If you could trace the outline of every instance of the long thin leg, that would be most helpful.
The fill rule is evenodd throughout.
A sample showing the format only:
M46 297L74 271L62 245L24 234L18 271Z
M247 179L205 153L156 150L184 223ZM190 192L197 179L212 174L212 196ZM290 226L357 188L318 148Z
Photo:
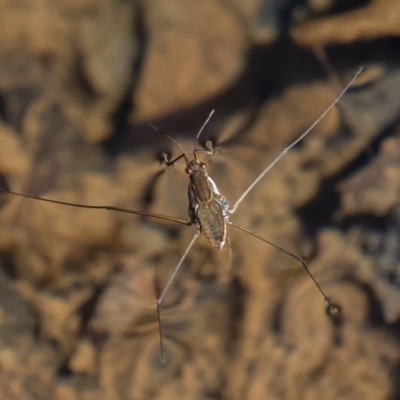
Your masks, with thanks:
M164 360L164 352L162 335L161 316L161 311L160 307L163 299L165 296L167 291L171 285L173 280L178 272L182 264L193 245L199 236L201 232L199 229L195 234L184 253L179 261L167 283L157 300L157 306L158 322L159 330L160 344L161 362L165 361Z
M27 198L39 200L46 202L63 205L71 207L83 208L90 209L101 209L111 211L115 211L133 214L174 222L189 226L192 225L192 222L173 217L157 214L127 209L118 207L103 205L93 206L95 205L86 205L53 200L46 198L35 196L27 195L11 191L0 189L0 193L1 192Z
M200 153L204 153L209 155L213 155L214 154L214 150L211 141L208 141L206 144L208 148L206 149L198 149L194 150L194 152L196 159L198 159L197 154Z
M343 96L349 88L354 82L360 74L364 68L360 68L356 74L347 86L343 90L340 94L331 104L311 126L299 137L294 141L279 154L264 170L253 182L244 192L234 205L229 211L230 214L234 214L240 204L249 193L259 182L263 178L267 172L269 172L272 168L281 158L307 135L329 112L337 103Z
M167 154L165 153L163 153L163 160L164 162L168 167L174 164L175 162L184 157L186 157L186 154L183 153L175 158L176 159L170 160L169 161Z
M327 308L329 314L334 315L339 312L339 306L331 302L330 298L326 296L324 292L313 276L305 262L304 258L301 258L279 246L276 245L247 229L240 225L230 221L227 222L227 223L259 239L273 247L277 249L301 263L303 267L317 287L324 298L328 305L328 310Z

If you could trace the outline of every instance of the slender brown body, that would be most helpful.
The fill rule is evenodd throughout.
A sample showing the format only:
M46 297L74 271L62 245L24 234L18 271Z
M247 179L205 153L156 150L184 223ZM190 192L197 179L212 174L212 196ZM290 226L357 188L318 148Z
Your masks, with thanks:
M203 232L209 240L211 244L221 250L225 244L226 238L226 223L228 216L229 205L225 198L220 193L215 183L207 174L205 163L199 163L197 159L194 159L187 164L186 172L189 174L190 183L188 188L189 204L189 216L192 222L197 226L198 230Z

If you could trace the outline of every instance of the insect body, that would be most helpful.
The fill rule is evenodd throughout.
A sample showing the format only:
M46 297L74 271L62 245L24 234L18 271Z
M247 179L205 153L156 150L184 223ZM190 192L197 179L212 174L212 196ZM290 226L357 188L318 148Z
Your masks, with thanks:
M196 168L201 168L192 171L189 176L190 182L188 189L189 203L189 215L190 219L196 226L199 230L201 229L213 246L221 250L225 244L226 238L226 222L229 217L229 206L227 200L220 193L215 183L207 174L205 163L196 164Z
M169 288L187 255L202 231L213 246L222 250L227 238L227 225L230 225L259 239L286 254L300 263L318 288L328 305L327 311L331 314L336 314L340 308L332 302L325 294L312 275L303 259L284 249L270 242L257 234L242 226L229 220L230 215L235 213L241 203L249 193L265 175L284 155L307 135L335 105L360 74L362 70L361 68L351 81L336 99L314 123L310 128L281 152L259 175L250 185L231 208L225 198L219 191L216 184L207 174L206 165L199 160L199 153L204 152L208 154L213 154L213 149L209 143L206 150L197 148L198 138L214 112L212 111L196 136L195 148L193 152L194 159L190 160L186 152L178 142L152 125L154 129L174 142L182 150L182 154L171 161L164 155L164 161L168 166L183 158L186 164L185 171L189 177L188 195L189 201L189 221L178 218L163 215L111 206L97 206L63 202L4 190L0 188L1 192L67 206L92 209L102 209L134 214L173 222L188 226L195 225L196 231L192 239L174 269L172 274L157 300L157 309L161 354L163 360L163 347L161 317L161 304Z
M185 171L189 176L190 181L188 186L189 212L190 221L195 224L198 230L203 232L212 245L222 250L226 240L226 223L229 217L229 205L226 199L219 191L214 181L208 176L206 164L199 161L198 152L214 153L210 144L208 150L200 150L195 148L193 153L194 157L190 162L186 156L185 159L187 165ZM196 146L198 137L201 134L202 128L196 138ZM211 118L213 111L206 122Z

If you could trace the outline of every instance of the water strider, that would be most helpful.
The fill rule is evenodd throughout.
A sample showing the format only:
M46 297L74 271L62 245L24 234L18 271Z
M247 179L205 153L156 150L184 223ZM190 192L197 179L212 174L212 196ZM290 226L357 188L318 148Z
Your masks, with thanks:
M161 353L161 360L164 359L161 318L161 304L169 288L187 255L202 231L213 246L221 250L224 246L227 236L227 225L230 225L259 239L296 260L302 265L326 301L329 314L335 314L339 313L339 307L330 300L316 281L307 266L304 259L272 243L246 228L229 220L230 216L235 213L239 206L249 193L282 157L308 134L327 114L337 103L361 73L361 68L339 95L316 121L299 137L281 152L259 175L243 193L231 209L224 196L220 193L216 184L208 175L206 165L199 158L199 153L213 154L212 146L209 141L206 149L198 149L198 140L204 128L210 119L214 111L212 111L196 136L192 161L181 145L175 140L152 125L154 129L171 140L182 150L182 154L170 161L165 155L164 160L168 167L183 158L186 164L185 171L189 178L188 196L189 200L189 221L169 216L111 206L77 204L28 195L0 189L0 192L62 205L81 208L110 210L139 215L173 222L188 226L195 225L196 232L180 259L166 285L156 301Z

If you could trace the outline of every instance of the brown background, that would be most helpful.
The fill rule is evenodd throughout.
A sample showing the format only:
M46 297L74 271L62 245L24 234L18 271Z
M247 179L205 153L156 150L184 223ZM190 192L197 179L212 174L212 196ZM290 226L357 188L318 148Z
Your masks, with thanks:
M301 144L287 154L248 196L231 219L306 259L323 290L343 307L340 318L329 319L322 296L296 261L242 232L229 229L230 244L220 253L202 237L192 249L164 302L162 315L167 362L160 364L155 300L196 229L120 213L64 207L5 195L0 196L0 399L107 399L309 399L396 399L400 394L399 374L400 266L400 136L400 2L396 0L346 1L134 0L0 0L0 176L2 187L24 193L85 204L111 205L187 218L187 179L181 161L167 171L159 161L162 150L178 156L179 148L147 126L148 121L175 137L190 153L194 146L194 137L212 108L216 110L200 140L212 139L217 153L204 159L212 176L231 205L271 160L315 121L363 64L364 74L336 107Z

